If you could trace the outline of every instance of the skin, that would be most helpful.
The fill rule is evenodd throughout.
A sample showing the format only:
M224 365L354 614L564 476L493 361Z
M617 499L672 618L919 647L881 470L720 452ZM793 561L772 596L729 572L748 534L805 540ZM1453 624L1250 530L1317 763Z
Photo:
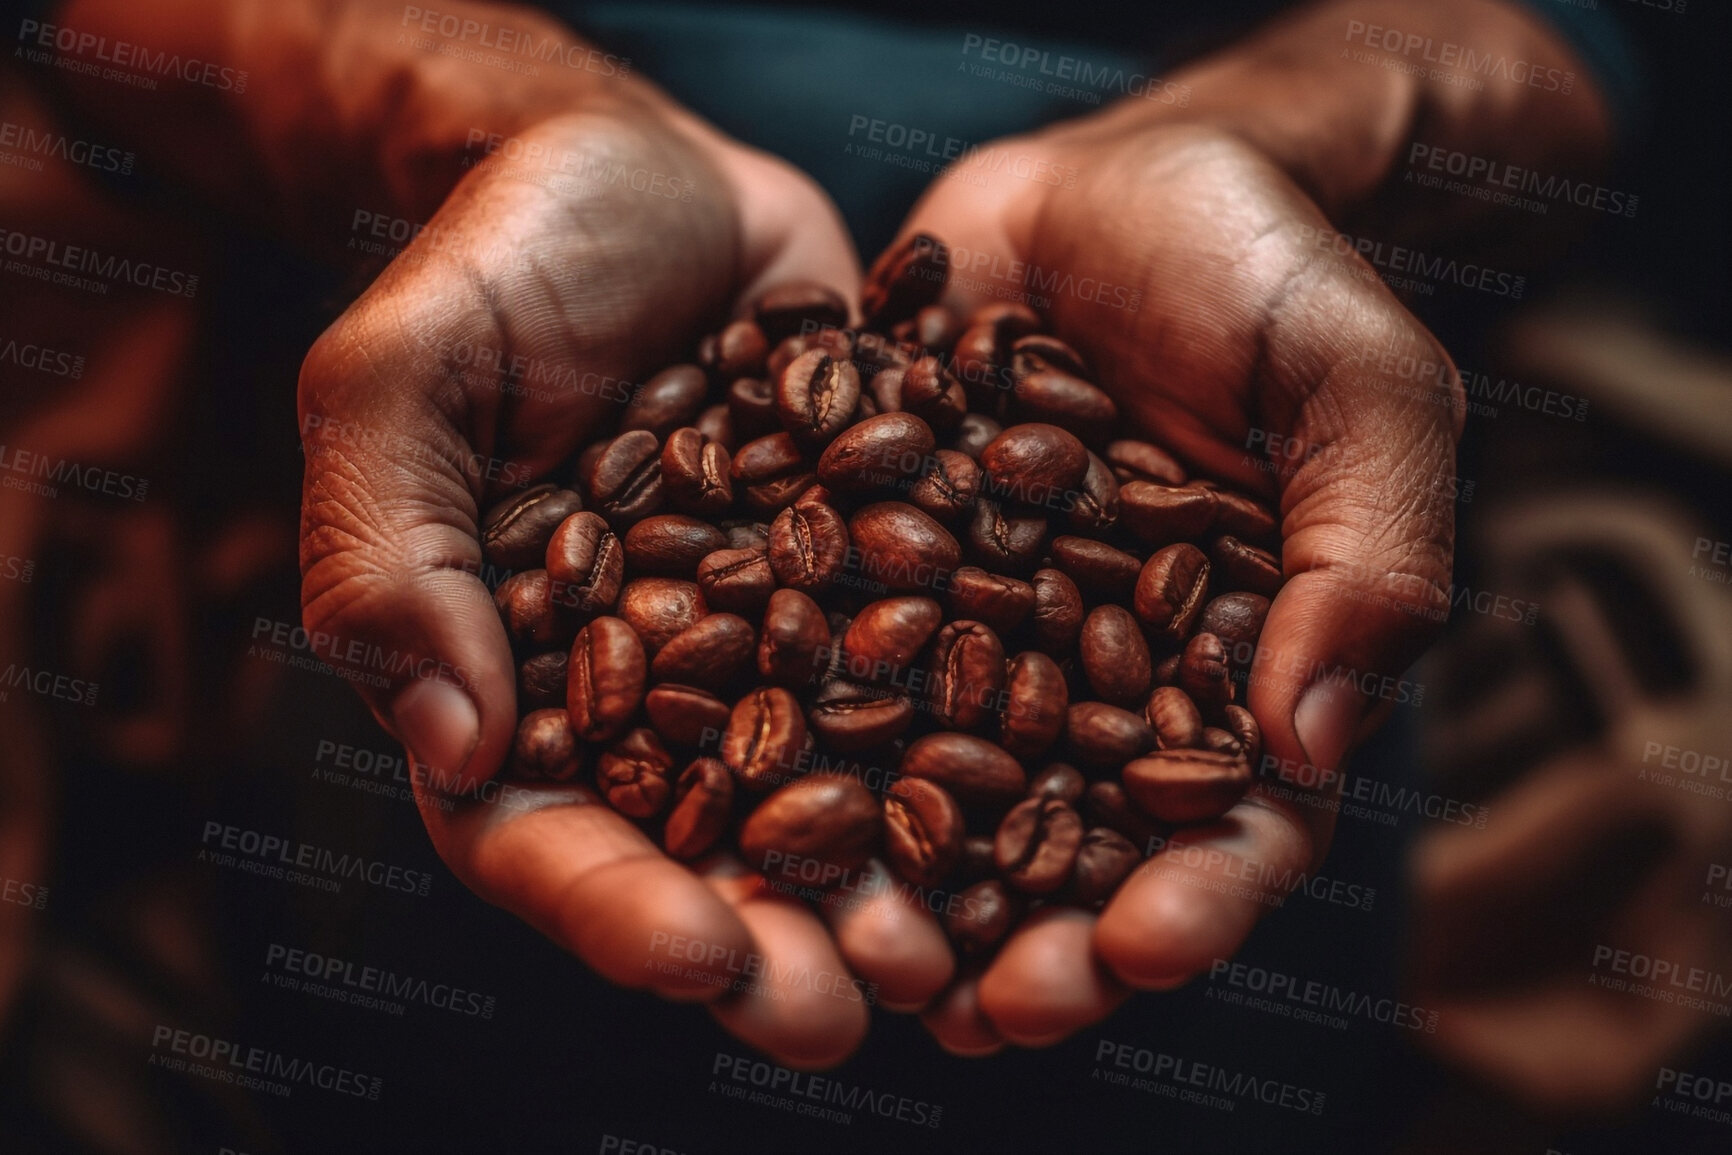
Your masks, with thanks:
M805 969L874 984L885 1007L917 1009L942 1046L962 1055L1049 1044L1105 1016L1135 989L1170 988L1237 949L1275 895L1239 897L1206 887L1242 860L1290 878L1322 861L1332 831L1331 813L1263 784L1222 820L1187 837L1221 853L1204 869L1162 855L1144 866L1100 914L1059 910L1029 921L984 972L961 976L930 913L883 897L813 910L782 897L734 862L676 865L582 786L490 787L508 749L516 715L510 652L479 571L478 519L514 478L543 476L580 446L611 401L605 386L519 395L493 373L451 363L453 349L496 349L575 382L639 382L770 284L806 278L857 297L858 265L828 198L788 166L731 141L618 68L545 68L535 77L493 71L400 42L401 5L355 3L328 19L309 4L74 0L58 18L79 29L249 69L246 94L171 83L154 101L120 99L98 80L70 80L71 98L202 200L238 206L275 232L339 259L357 205L428 224L308 352L298 387L306 452L301 561L307 629L405 655L424 673L360 692L425 769L418 790L431 841L457 876L617 982L708 1005L739 1038L796 1067L835 1065L865 1036L865 1005L789 979ZM1270 663L1249 695L1271 757L1333 769L1376 719L1378 703L1348 691L1300 704L1314 671L1338 668L1397 677L1424 645L1450 577L1453 461L1460 411L1447 367L1431 398L1406 395L1354 360L1369 348L1450 364L1439 344L1359 262L1307 246L1334 219L1376 236L1421 235L1432 225L1379 188L1413 137L1519 163L1577 172L1604 150L1606 113L1583 79L1573 99L1496 81L1478 94L1339 58L1348 20L1386 24L1585 73L1553 36L1511 7L1480 1L1389 4L1350 0L1312 8L1170 78L1191 91L1185 108L1136 99L1001 145L1076 171L1071 189L984 171L977 183L939 179L907 223L968 252L1072 274L1141 294L1135 311L1059 293L1048 320L1095 364L1102 384L1195 470L1266 497L1280 508L1287 575L1263 636ZM477 128L558 155L659 175L671 198L610 182L558 181L525 163L461 163ZM1256 470L1243 446L1255 427L1322 448L1298 470ZM539 13L450 4L449 12L582 44ZM987 300L994 282L975 277L951 295L961 309ZM768 977L734 991L747 957ZM452 811L431 805L436 790L461 799Z

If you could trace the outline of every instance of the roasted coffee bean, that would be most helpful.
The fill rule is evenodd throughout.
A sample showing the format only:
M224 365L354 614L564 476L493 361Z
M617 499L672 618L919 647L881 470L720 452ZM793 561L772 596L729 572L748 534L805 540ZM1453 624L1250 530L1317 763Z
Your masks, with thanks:
M861 685L843 680L831 680L821 686L807 719L809 730L826 749L839 753L853 753L874 748L894 740L907 731L916 716L913 704L905 694Z
M991 573L974 566L962 566L952 574L946 592L946 605L951 617L978 620L988 625L1002 636L1018 629L1033 611L1035 602L1034 586L1021 580Z
M1214 714L1234 699L1234 687L1225 647L1217 636L1199 632L1188 641L1182 653L1178 672L1179 686L1205 713Z
M1205 750L1173 750L1157 752L1126 764L1123 773L1124 790L1134 804L1150 815L1167 822L1186 824L1216 819L1235 805L1249 787L1252 778L1250 765L1242 752L1236 755Z
M564 706L567 678L568 653L562 649L535 655L524 661L518 668L517 683L517 698L520 711L530 711L544 708Z
M1121 484L1133 481L1144 481L1166 486L1183 486L1189 478L1183 467L1166 452L1147 442L1127 439L1110 442L1104 450L1104 457Z
M956 450L938 449L931 456L927 473L912 484L908 492L909 502L940 522L953 523L964 517L971 511L980 491L982 472L974 460Z
M882 329L913 316L942 297L948 273L948 250L942 242L926 234L915 234L888 250L873 264L861 293L861 304L869 327Z
M992 834L969 834L964 840L956 871L960 878L970 882L994 877L996 870L994 859L993 840Z
M846 429L825 448L817 464L817 478L838 493L860 496L877 489L892 488L918 479L928 471L935 446L933 432L924 420L909 413L890 412L862 421Z
M997 714L1005 681L1006 663L1004 648L996 634L983 623L964 620L951 622L940 629L934 640L928 671L928 699L930 714L939 725L958 730L972 730Z
M566 707L578 736L589 741L607 741L622 732L643 699L648 660L639 636L626 621L612 617L598 617L579 632L569 653Z
M1048 894L1058 890L1069 881L1080 847L1083 831L1082 820L1075 810L1060 799L1034 796L1014 806L999 826L995 842L995 860L1009 885L1030 894Z
M511 756L511 767L514 773L524 777L564 781L576 776L581 764L581 753L569 717L563 708L536 709L523 717L515 733Z
M898 393L899 408L921 418L936 430L951 430L956 428L967 409L967 398L963 387L937 357L927 356L915 361L902 372Z
M672 787L671 778L674 762L654 731L642 727L632 730L599 757L597 771L598 785L611 807L630 817L640 819L654 818L664 810L670 798Z
M695 364L678 364L665 369L651 377L634 395L621 416L619 432L647 430L659 440L664 439L677 428L690 426L704 407L708 391L706 371Z
M1279 590L1283 582L1280 561L1270 552L1247 544L1232 535L1223 535L1214 541L1210 554L1226 585L1272 598Z
M855 360L855 343L849 330L834 328L820 328L810 332L797 333L780 341L770 353L767 363L769 380L778 381L789 365L803 354L813 350L821 350L833 359L839 361Z
M592 483L596 463L608 448L612 439L608 438L591 443L581 451L576 463L573 476L575 480L572 488L577 491L588 492Z
M1087 379L1094 375L1080 354L1068 344L1050 334L1036 332L1017 339L1011 346L1011 361L1014 373L1019 377L1041 370L1054 370Z
M1072 430L1086 443L1103 444L1112 433L1118 421L1118 407L1106 393L1086 380L1054 368L1041 368L1016 378L1011 397L1011 410L1019 421L1051 423Z
M577 493L549 484L543 484L524 491L495 505L484 517L481 541L484 555L489 564L502 569L520 570L537 567L542 563L549 539L562 522L583 507Z
M1232 592L1213 598L1204 607L1196 623L1197 630L1219 636L1227 649L1228 656L1235 669L1249 668L1270 606L1269 598L1254 593Z
M910 337L914 342L933 352L944 352L950 350L963 328L961 319L943 305L932 305L920 310L914 317Z
M634 629L651 658L676 635L696 624L707 611L696 582L657 577L642 577L629 582L622 587L616 609L616 614Z
M872 856L880 842L883 826L881 805L870 791L853 778L816 773L782 787L759 804L742 826L739 839L741 856L749 865L774 877L779 872L799 877L803 866L813 863L846 871L860 870ZM772 869L772 852L780 855Z
M944 924L947 933L960 952L966 955L980 955L992 950L1003 940L1020 917L1024 902L998 879L990 878L972 885L961 893L959 902L946 908Z
M1178 682L1178 670L1181 653L1172 653L1155 665L1154 680L1156 686L1176 686Z
M1216 491L1218 507L1214 527L1219 532L1243 539L1262 540L1273 536L1277 524L1275 516L1266 506L1244 495L1224 490Z
M904 880L916 886L933 887L950 874L960 857L965 833L963 817L959 806L942 787L931 781L917 778L901 778L886 791L884 806L885 857L891 868Z
M743 377L756 377L764 374L766 358L773 342L759 325L750 320L737 320L724 327L716 336L712 361L707 367L711 369L717 382L727 384Z
M1101 702L1080 702L1069 705L1065 728L1071 753L1078 761L1091 766L1117 768L1153 749L1156 743L1156 734L1143 717L1131 711Z
M1082 809L1089 824L1108 827L1123 835L1147 855L1151 855L1166 844L1169 831L1168 825L1149 817L1132 805L1122 785L1115 781L1098 781L1090 784L1084 796Z
M670 432L662 451L661 465L664 493L672 507L694 515L714 516L727 510L733 503L731 460L723 445L707 437L697 428L687 427Z
M1106 532L1116 524L1120 511L1119 484L1111 469L1101 457L1091 452L1088 456L1088 465L1073 502L1069 507L1069 517L1074 527L1096 533Z
M769 682L789 687L797 687L809 684L818 679L828 658L821 653L829 648L830 633L824 613L808 595L794 589L778 589L771 596L764 614L757 655L757 666L760 675Z
M1074 806L1080 803L1088 784L1079 770L1067 763L1053 762L1031 778L1029 790L1029 797L1049 797L1058 799Z
M1010 661L1006 672L999 740L1004 749L1018 759L1026 761L1042 754L1051 747L1065 727L1069 702L1068 688L1062 671L1053 659L1038 651L1025 651Z
M860 578L895 593L941 588L960 563L961 551L955 538L939 523L913 506L898 502L878 502L859 509L848 522L849 538L855 548Z
M518 650L529 653L561 645L570 636L571 628L563 615L557 614L551 600L552 585L546 570L538 568L513 574L496 589L494 599L509 638Z
M1162 546L1198 537L1214 521L1218 507L1218 499L1213 491L1194 486L1172 487L1132 480L1119 488L1120 523L1149 546Z
M1011 804L1026 795L1027 776L1016 759L996 744L976 736L952 732L939 732L924 736L911 743L904 754L901 769L904 776L928 779L945 787L962 805L1001 806Z
M757 640L753 628L746 619L731 613L714 613L706 616L670 639L655 656L651 665L651 674L655 681L681 683L715 691L735 690L747 676L754 662Z
M987 306L974 313L953 347L953 369L967 389L975 408L990 408L1014 382L1011 348L1015 340L1039 330L1041 320L1033 310L1019 303L1001 303Z
M659 511L663 502L660 468L660 445L655 435L646 429L621 434L612 440L594 463L588 495L588 505L618 529Z
M1145 708L1145 717L1155 732L1157 745L1161 750L1198 747L1204 726L1203 718L1195 703L1183 690L1175 686L1160 686L1153 691Z
M696 687L665 683L649 690L644 699L644 712L655 729L666 741L682 746L715 749L729 721L731 710L728 704L710 692Z
M546 567L550 581L550 598L558 612L582 619L611 610L616 603L624 578L626 552L621 541L602 518L593 513L581 512L568 517L552 535L545 552Z
M902 384L906 370L902 367L892 367L881 370L872 376L867 393L874 401L881 413L902 412Z
M1087 597L1095 600L1121 602L1130 600L1143 564L1138 558L1099 540L1073 535L1061 535L1051 542L1050 551L1052 564L1070 576Z
M1039 562L1046 539L1047 523L1044 517L1011 513L998 503L983 497L976 502L974 514L967 531L967 540L971 556L978 564L990 569L1012 573L1027 573Z
M1255 769L1261 764L1262 740L1260 726L1249 710L1241 706L1229 704L1222 711L1227 730L1238 740L1245 753L1247 762Z
M968 412L957 426L952 443L954 449L978 461L986 446L1002 432L1002 424L985 414Z
M1073 434L1053 424L1027 423L1010 426L984 448L979 462L986 475L983 491L994 500L1007 505L1019 505L1057 512L1068 510L1075 503L1075 494L1088 468L1088 451Z
M755 322L772 343L802 332L809 332L826 327L840 327L847 323L847 305L841 296L829 286L813 282L794 282L770 289L759 296L753 307Z
M748 509L763 516L770 516L794 502L816 479L809 463L791 437L783 432L760 437L741 446L731 459L732 480Z
M635 575L656 575L691 579L695 575L699 562L710 553L727 546L726 535L710 523L680 514L664 514L649 517L633 525L624 537L624 557Z
M928 597L904 596L887 598L871 603L854 618L843 638L846 676L855 681L908 685L914 660L939 627L943 614L939 603Z
M1036 594L1033 621L1034 642L1038 649L1052 657L1064 657L1073 651L1079 638L1085 614L1082 595L1075 582L1061 571L1049 568L1037 571L1030 580Z
M851 421L861 394L861 383L858 371L850 361L833 359L822 350L812 349L797 358L781 373L775 392L776 412L784 427L797 442L810 451L815 451L830 442Z
M1188 635L1205 602L1210 573L1208 558L1196 547L1185 542L1166 546L1151 556L1142 568L1134 592L1133 604L1137 617L1153 636L1175 646Z
M729 407L724 403L716 403L705 408L693 424L703 437L716 443L729 453L744 440L735 428Z
M792 694L780 687L760 687L741 698L734 708L722 740L722 757L735 774L741 786L755 793L761 793L793 777L797 758L805 744L807 732L804 715Z
M769 563L777 581L781 586L808 592L823 591L841 573L849 547L848 527L843 517L828 505L815 501L801 501L781 512L771 524L768 553Z
M750 615L762 613L776 589L775 577L768 558L767 548L731 548L716 551L708 555L699 563L697 581L703 600L714 609Z
M1140 707L1148 695L1152 682L1152 663L1148 647L1136 619L1120 605L1103 605L1093 609L1085 620L1079 640L1079 649L1085 674L1091 686L1104 702L1124 707Z
M1218 727L1210 726L1203 729L1198 746L1199 749L1241 756L1245 756L1245 747L1231 732Z
M1121 833L1107 826L1096 826L1086 831L1079 847L1067 897L1077 904L1087 907L1099 905L1112 896L1143 858L1137 846Z
M725 830L732 806L734 780L723 763L712 757L700 757L693 760L680 775L673 789L673 805L664 828L663 845L669 854L684 861L703 855L716 844Z

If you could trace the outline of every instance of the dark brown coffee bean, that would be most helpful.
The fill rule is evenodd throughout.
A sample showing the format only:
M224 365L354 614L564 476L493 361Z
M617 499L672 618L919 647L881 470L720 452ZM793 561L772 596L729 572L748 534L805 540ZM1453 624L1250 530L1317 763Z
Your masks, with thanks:
M1037 331L1041 325L1038 315L1031 309L1019 303L998 303L983 307L969 318L968 325L958 337L953 349L953 367L958 378L963 381L976 408L989 408L1008 392L1014 381L1011 348L1017 339Z
M869 328L884 329L895 323L912 317L942 297L948 273L948 250L942 242L926 234L914 234L883 253L871 268L861 294L861 304Z
M992 878L996 873L996 864L994 860L993 839L991 834L970 835L965 838L956 870L959 878L970 882Z
M1144 481L1166 486L1183 486L1189 478L1183 467L1166 452L1147 442L1136 440L1118 440L1107 444L1103 456L1121 484L1133 481Z
M976 736L952 732L939 732L916 739L904 753L901 768L903 775L931 780L945 787L962 805L1001 806L1010 805L1025 795L1027 788L1026 774L1017 760L996 744Z
M691 860L707 852L716 844L725 830L732 806L734 780L723 763L712 757L700 757L693 760L680 775L673 789L673 805L664 828L663 843L669 855L682 860Z
M581 451L577 460L574 471L574 484L572 488L577 491L588 492L592 482L596 463L611 444L611 438L606 438L589 444Z
M1096 539L1072 535L1062 535L1051 541L1050 552L1052 564L1070 576L1087 597L1100 601L1124 602L1130 600L1144 563L1134 556Z
M1144 714L1155 733L1157 746L1161 749L1195 748L1200 741L1204 724L1202 716L1195 703L1183 690L1175 686L1160 686L1151 693Z
M909 685L915 658L937 630L942 620L942 607L929 597L904 596L886 598L869 604L852 620L843 639L846 676L855 681Z
M958 730L973 730L998 713L1006 675L1005 651L997 635L983 623L964 620L951 622L940 629L933 643L928 672L928 700L930 713L939 725Z
M1033 613L1033 630L1035 644L1039 650L1055 658L1064 657L1073 651L1079 638L1084 618L1084 603L1080 590L1074 581L1061 571L1049 568L1037 571L1030 580L1035 592L1035 605Z
M799 333L843 326L847 321L847 305L843 298L829 286L813 282L794 282L770 289L759 296L753 306L754 316L758 326L772 343Z
M762 613L776 588L775 578L768 559L767 550L760 548L731 548L716 551L706 556L699 564L697 581L703 600L714 609L750 615Z
M914 705L904 693L877 689L842 680L825 682L819 691L807 719L810 731L825 749L837 753L853 753L878 747L901 736L914 721Z
M1270 606L1269 598L1254 593L1232 592L1211 599L1204 607L1196 623L1197 630L1219 636L1227 649L1228 656L1235 669L1249 668Z
M1126 794L1141 810L1163 821L1181 824L1201 822L1217 818L1233 807L1245 793L1252 780L1250 765L1242 752L1236 755L1204 750L1174 750L1158 752L1128 763L1123 770L1123 783Z
M1214 714L1234 699L1234 687L1225 647L1217 636L1199 632L1188 641L1182 653L1178 673L1178 685L1205 713Z
M1241 706L1230 704L1223 708L1222 714L1228 730L1239 742L1245 753L1246 759L1255 771L1261 762L1262 738L1260 726L1249 710Z
M971 511L980 491L982 472L973 459L955 450L937 449L929 460L929 471L909 487L908 500L912 504L940 522L955 523Z
M810 862L853 872L864 866L879 846L883 826L882 809L875 795L853 778L824 774L815 774L781 787L754 810L741 828L739 840L742 859L774 880L779 875L800 877L804 866Z
M568 715L563 708L537 709L525 715L519 723L514 739L511 756L512 772L523 777L560 781L568 780L576 775L581 766L581 752Z
M1261 540L1269 539L1274 535L1277 523L1275 515L1264 505L1244 495L1224 490L1215 492L1218 505L1214 528L1219 533L1231 535L1242 539Z
M967 397L963 387L937 357L927 356L914 361L902 374L897 392L900 409L921 418L936 430L950 430L956 428L967 409Z
M978 461L986 446L1002 432L1002 424L984 414L970 412L963 417L956 430L952 443L954 449Z
M661 464L664 491L668 501L673 507L694 515L715 516L727 510L733 503L731 459L722 444L707 437L697 428L687 427L670 432L662 451Z
M724 403L716 403L705 408L693 424L703 437L719 445L729 454L743 440L735 429L729 407ZM694 509L689 512L701 512Z
M556 613L552 601L552 584L546 570L538 568L513 574L502 583L494 593L494 600L509 638L520 652L531 653L564 644L574 628L564 615Z
M1009 885L1030 894L1048 894L1058 890L1069 881L1081 843L1083 824L1077 812L1061 800L1048 797L1027 798L1012 808L1000 824L995 841L995 860Z
M1086 831L1081 842L1067 895L1069 900L1086 907L1093 907L1109 899L1142 860L1140 849L1121 833L1107 826L1096 826Z
M484 555L489 564L502 569L521 570L542 565L549 539L562 522L583 507L577 493L544 483L507 499L492 508L484 517L481 541Z
M735 774L741 786L755 793L761 793L793 777L797 758L805 744L807 731L804 716L792 694L780 687L761 687L746 695L735 705L722 741L722 757Z
M1156 741L1155 733L1143 717L1129 710L1099 702L1080 702L1069 705L1065 729L1071 754L1080 762L1093 766L1117 768L1153 749Z
M717 333L712 356L707 365L718 383L727 384L739 378L760 376L765 370L765 360L772 343L761 327L752 321L743 319L732 322ZM709 350L700 349L700 362L705 360L703 354Z
M566 707L578 736L591 742L608 741L623 730L643 699L648 662L639 636L624 620L612 617L598 617L580 630L569 653Z
M663 370L652 377L634 394L621 417L619 432L647 430L659 440L664 439L677 428L690 426L704 407L709 385L705 371L697 365L679 364Z
M1000 742L1004 749L1018 759L1026 761L1042 754L1051 747L1065 727L1069 702L1068 688L1062 671L1053 659L1038 651L1026 651L1013 658L1007 668L1002 714L1000 718Z
M695 687L664 683L649 690L644 699L645 713L655 730L667 741L681 746L711 749L719 748L720 738L728 723L731 713L729 705L712 693Z
M742 445L731 459L732 480L747 508L763 516L770 516L794 502L802 492L815 482L816 476L797 445L786 432L761 437Z
M1211 556L1219 571L1222 582L1232 588L1245 590L1271 598L1275 596L1284 581L1279 560L1268 551L1249 545L1233 536L1225 535L1215 540L1211 549Z
M980 464L987 476L982 490L994 500L1007 505L1020 505L1053 512L1064 512L1075 504L1075 494L1088 468L1088 451L1073 434L1053 424L1025 423L1009 426L982 451Z
M998 503L983 497L976 502L974 515L968 527L967 540L971 556L977 563L989 569L1017 574L1030 572L1039 561L1046 540L1047 522L1043 516L1012 514Z
M665 514L648 517L632 526L624 537L624 558L636 575L656 575L690 579L695 576L699 562L710 553L727 546L726 534L709 523L686 515Z
M596 460L590 479L588 502L590 507L618 529L659 511L663 502L660 468L660 445L655 435L647 430L635 430L614 438Z
M1153 636L1175 646L1188 635L1205 602L1210 572L1209 559L1196 547L1185 542L1166 546L1153 554L1143 566L1135 588L1133 604L1137 617Z
M1019 338L1011 345L1011 363L1018 378L1040 370L1054 370L1087 379L1094 375L1079 352L1052 334L1036 332Z
M696 624L707 611L696 582L667 578L645 577L628 582L621 590L616 609L616 614L635 630L651 658L676 635Z
M839 493L859 496L877 489L892 488L919 478L929 470L935 443L931 428L920 418L908 413L890 412L862 421L846 429L824 449L817 466L817 476L827 486Z
M1214 520L1219 505L1213 491L1194 486L1172 487L1132 480L1119 488L1120 523L1133 534L1150 546L1162 546L1199 537Z
M665 808L671 796L673 760L655 733L647 728L638 728L630 731L601 755L597 765L598 785L611 807L630 817L644 820L657 817Z
M808 595L793 589L778 589L770 598L764 614L757 655L758 673L768 682L789 687L809 685L821 675L828 656L821 653L829 648L830 632L823 611Z
M987 879L969 886L958 896L960 901L953 906L947 906L944 920L946 932L961 954L972 956L982 955L996 948L1020 918L1025 900L1008 889L999 879Z
M626 553L621 541L602 518L593 513L581 512L567 518L558 528L547 545L545 559L550 582L550 598L558 612L581 619L611 610L617 601L624 577Z
M781 512L772 523L769 536L768 558L775 577L780 586L808 592L825 590L842 571L849 548L848 527L842 516L829 506L820 502L803 500Z
M1058 799L1074 806L1080 803L1087 786L1086 778L1073 766L1059 761L1050 764L1030 779L1029 797L1049 797Z
M884 800L885 857L891 868L908 883L923 887L935 886L951 873L960 857L965 833L962 813L956 803L942 787L928 780L902 777L889 788Z
M848 330L837 328L820 328L813 331L793 334L776 344L767 361L768 380L778 381L789 365L803 354L813 350L821 350L834 360L841 361L855 360L858 369L861 363L856 359L854 337Z
M913 506L898 502L878 502L859 509L848 522L849 539L854 544L860 579L894 592L942 589L960 562L961 551L955 538L939 523Z
M707 615L669 640L655 656L651 665L651 674L656 682L672 682L717 691L732 689L747 676L754 660L757 642L753 628L746 619L731 613L716 613Z
M867 394L874 400L880 414L898 412L902 411L902 384L906 369L901 367L894 367L881 370L872 376Z
M1203 729L1198 746L1199 749L1240 756L1245 756L1245 747L1231 732L1218 727L1210 726Z
M830 442L851 421L861 394L861 383L858 371L850 361L833 359L822 350L812 349L797 358L780 374L775 393L776 412L784 427L797 442L810 451L815 451Z
M1129 611L1118 605L1102 605L1093 610L1085 620L1079 640L1079 648L1085 674L1091 686L1103 701L1123 707L1141 707L1149 693L1152 682L1152 663L1148 647L1136 620Z
M1019 421L1052 423L1074 431L1085 443L1104 444L1114 431L1118 421L1118 407L1106 393L1086 380L1057 369L1043 368L1017 377L1011 397L1011 410Z
M1021 580L991 573L974 566L962 566L952 574L946 593L946 604L950 617L980 620L1002 635L1008 634L1020 627L1033 611L1035 600L1035 587Z
M915 315L912 325L911 340L936 353L946 352L952 347L963 328L963 320L941 304L925 307Z
M1119 484L1111 469L1101 457L1091 452L1087 455L1089 464L1068 511L1072 526L1097 533L1106 532L1116 524L1120 511Z
M535 655L524 661L518 668L517 685L517 699L520 712L553 707L563 708L566 694L568 653L562 649Z
M1166 844L1170 829L1167 825L1149 817L1132 805L1122 785L1115 781L1098 781L1090 784L1085 794L1082 809L1090 826L1105 826L1125 836L1145 855L1150 855Z

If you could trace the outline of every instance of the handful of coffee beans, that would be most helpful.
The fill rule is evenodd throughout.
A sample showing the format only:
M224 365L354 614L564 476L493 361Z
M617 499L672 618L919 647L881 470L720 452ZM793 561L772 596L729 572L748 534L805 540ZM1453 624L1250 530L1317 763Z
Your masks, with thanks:
M679 860L733 850L782 890L846 888L875 856L937 912L960 952L983 957L1039 902L1098 907L1175 827L1217 819L1246 792L1260 753L1259 727L1237 698L1280 575L1274 517L1264 506L1188 474L1156 444L1120 437L1118 410L1080 357L1021 303L990 304L964 320L939 305L948 268L943 244L916 236L875 265L864 295L865 327L850 331L845 303L823 286L785 285L642 386L610 435L582 452L570 488L547 484L513 497L486 516L482 546L491 565L512 570L495 599L518 656L521 717L509 768L519 778L584 781Z

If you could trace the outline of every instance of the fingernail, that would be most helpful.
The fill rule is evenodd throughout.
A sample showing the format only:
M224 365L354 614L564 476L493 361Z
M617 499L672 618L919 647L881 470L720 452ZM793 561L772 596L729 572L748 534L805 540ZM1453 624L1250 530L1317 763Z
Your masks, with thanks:
M418 680L400 692L392 704L391 716L398 733L416 762L426 768L435 784L453 782L465 767L479 740L478 714L470 698L454 686L438 680Z
M1336 770L1345 755L1367 706L1364 696L1354 687L1320 682L1313 684L1304 692L1294 714L1295 731L1309 763L1322 769Z

